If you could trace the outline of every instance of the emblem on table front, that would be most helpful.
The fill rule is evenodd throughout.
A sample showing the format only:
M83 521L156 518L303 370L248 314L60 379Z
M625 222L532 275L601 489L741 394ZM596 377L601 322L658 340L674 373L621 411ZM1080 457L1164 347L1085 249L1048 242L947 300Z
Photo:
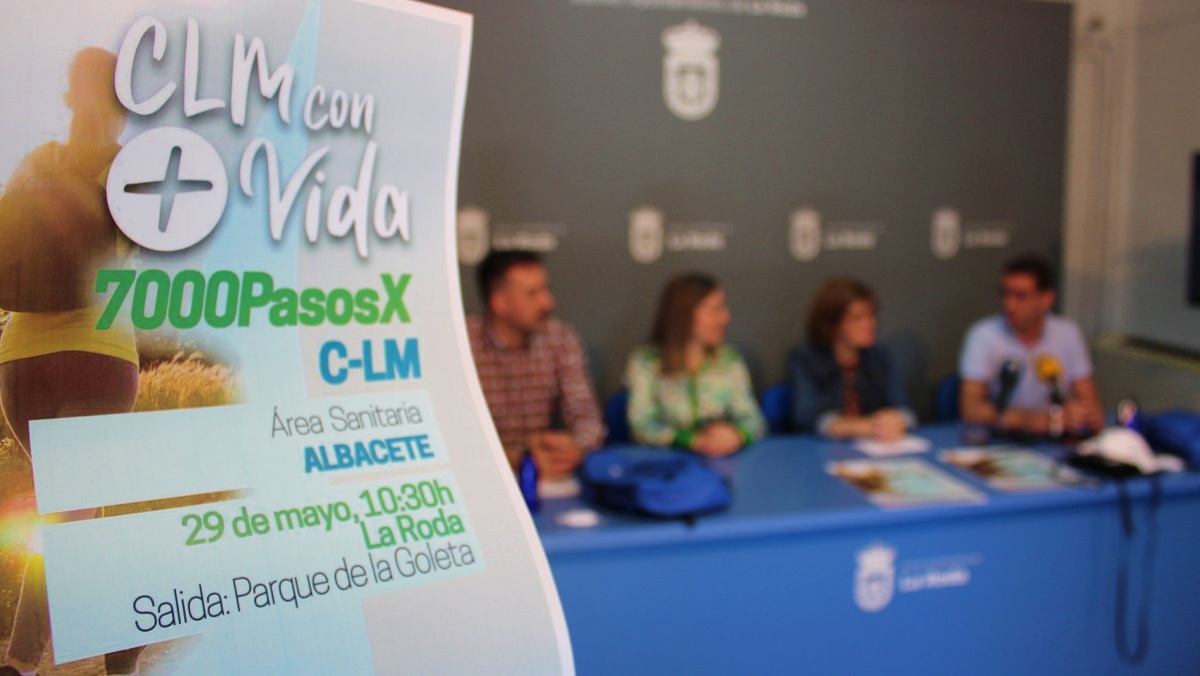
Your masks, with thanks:
M855 604L864 611L873 612L881 610L889 604L894 595L896 574L895 570L896 550L883 544L874 544L858 553L854 592Z
M721 42L718 32L691 19L684 23L666 28L662 34L662 44L666 50L663 66L663 94L668 109L679 118L688 121L700 120L709 115L717 104L719 89L719 62L716 54Z

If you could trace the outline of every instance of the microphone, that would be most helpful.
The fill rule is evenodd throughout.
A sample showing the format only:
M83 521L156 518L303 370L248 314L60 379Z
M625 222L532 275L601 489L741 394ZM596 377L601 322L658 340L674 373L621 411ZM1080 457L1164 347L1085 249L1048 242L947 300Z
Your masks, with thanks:
M1002 416L1009 405L1014 392L1023 372L1023 363L1013 356L1004 361L999 372L999 388L995 403L998 416Z
M1052 355L1044 354L1038 356L1035 363L1035 372L1038 378L1050 386L1050 397L1052 405L1063 406L1064 400L1059 385L1063 370L1062 364L1058 358Z

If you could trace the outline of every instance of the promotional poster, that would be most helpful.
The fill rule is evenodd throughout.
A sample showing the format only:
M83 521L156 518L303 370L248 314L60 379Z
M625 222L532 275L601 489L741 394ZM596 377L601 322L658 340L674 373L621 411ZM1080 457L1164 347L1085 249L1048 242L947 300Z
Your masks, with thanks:
M566 627L550 573L490 422L466 342L453 231L460 141L472 31L470 15L403 0L117 1L10 2L1 7L0 228L0 521L0 649L4 664L24 672L79 674L556 673L573 671Z

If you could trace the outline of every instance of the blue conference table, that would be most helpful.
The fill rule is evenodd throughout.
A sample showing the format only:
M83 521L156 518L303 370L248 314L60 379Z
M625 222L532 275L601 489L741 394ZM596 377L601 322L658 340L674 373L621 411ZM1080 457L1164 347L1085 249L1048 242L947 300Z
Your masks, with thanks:
M694 525L602 511L602 524L582 530L558 524L561 513L586 506L575 498L546 500L535 518L564 607L579 674L718 674L741 673L881 674L1200 674L1200 473L1162 477L1157 492L1147 478L1131 479L1123 491L1110 482L1019 494L993 492L967 472L939 462L936 449L959 446L959 427L943 426L920 429L936 450L918 455L987 495L984 503L882 510L825 470L827 461L862 457L850 444L799 436L770 438L714 465L731 478L735 500L727 511L698 518ZM1132 535L1125 535L1122 516L1132 519ZM1128 496L1126 511L1119 508L1121 491Z

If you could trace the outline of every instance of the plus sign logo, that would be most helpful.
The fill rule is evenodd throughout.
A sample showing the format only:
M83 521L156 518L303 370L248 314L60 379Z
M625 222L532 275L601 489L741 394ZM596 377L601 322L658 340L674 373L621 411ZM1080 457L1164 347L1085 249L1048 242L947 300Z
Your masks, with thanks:
M110 169L107 184L107 198L110 210L117 224L130 239L146 249L168 252L186 249L205 239L213 230L222 216L228 196L228 182L224 165L215 148L198 134L184 129L164 127L148 131L138 136L121 150Z

